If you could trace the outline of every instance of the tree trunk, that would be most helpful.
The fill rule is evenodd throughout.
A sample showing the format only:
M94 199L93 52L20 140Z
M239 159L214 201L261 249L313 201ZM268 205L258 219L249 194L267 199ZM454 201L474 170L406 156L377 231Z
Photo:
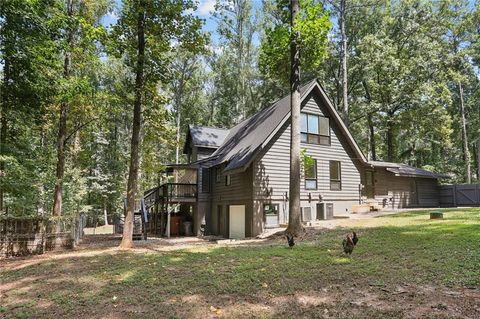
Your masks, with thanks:
M144 81L145 47L145 37L144 33L145 19L145 2L140 0L137 22L137 59L136 68L135 91L134 112L131 145L131 151L129 173L127 189L127 209L126 213L122 240L120 244L120 248L127 249L133 247L133 243L132 239L133 233L133 222L135 205L136 193L138 181L139 159L140 138L141 120L141 112L143 99Z
M57 155L56 178L56 182L54 191L53 214L55 216L60 216L62 213L62 193L64 173L65 163L65 144L67 132L67 113L68 105L66 101L60 103L60 113L57 140ZM67 47L65 51L63 76L65 80L70 77L71 61L71 54L70 49L73 39L73 32L71 29L72 26L67 26ZM66 13L70 19L73 15L73 0L68 0L67 4Z
M370 160L376 161L376 150L375 133L375 129L373 125L372 115L370 112L368 115L369 140L370 150Z
M176 123L177 127L176 136L176 164L179 164L180 156L180 146L181 126L180 128L181 120L182 98L183 97L185 77L187 72L188 66L188 58L182 63L181 69L182 68L181 72L182 72L177 92L177 96L175 100L177 116L176 117Z
M390 162L394 162L395 158L394 153L395 153L394 148L394 131L393 114L388 114L387 125L386 140L387 138L387 160Z
M179 164L180 154L180 140L181 130L180 126L181 122L181 106L179 102L177 105L177 110L176 123L177 127L176 134L176 164Z
M348 87L347 78L348 74L347 67L347 47L346 24L346 0L340 0L340 18L341 40L341 58L342 80L343 104L343 118L344 122L347 127L349 126L349 116L348 93Z
M468 140L466 124L465 107L464 105L463 88L462 84L459 80L458 85L460 101L460 108L461 122L463 142L464 162L465 160L466 169L465 173L466 177L466 181L469 185L471 182L471 159L470 152L468 146Z
M106 226L110 225L108 223L108 217L107 210L106 199L104 199L104 225Z
M300 113L301 105L299 85L300 85L300 53L297 45L300 39L300 35L298 31L293 34L290 47L291 51L291 76L290 80L291 106L291 139L290 162L289 201L289 222L286 231L287 240L293 244L293 238L299 236L303 230L300 217ZM291 24L293 29L295 26L295 20L299 12L300 8L299 0L291 0Z
M4 58L4 65L3 69L4 75L3 83L5 88L2 94L1 122L0 137L0 155L4 156L6 147L7 137L7 128L8 124L7 117L7 110L9 102L8 99L9 93L7 87L10 81L10 62L9 58ZM0 214L4 209L4 185L5 167L5 163L2 159L0 162Z
M477 157L477 181L480 181L480 138L478 138L477 141L477 155L476 153Z

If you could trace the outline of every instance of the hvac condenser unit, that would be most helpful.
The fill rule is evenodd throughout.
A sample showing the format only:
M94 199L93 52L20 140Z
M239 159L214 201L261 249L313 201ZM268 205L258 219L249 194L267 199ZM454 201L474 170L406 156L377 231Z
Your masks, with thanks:
M333 219L333 203L330 203L322 202L317 204L317 210L316 219L318 220L322 220Z

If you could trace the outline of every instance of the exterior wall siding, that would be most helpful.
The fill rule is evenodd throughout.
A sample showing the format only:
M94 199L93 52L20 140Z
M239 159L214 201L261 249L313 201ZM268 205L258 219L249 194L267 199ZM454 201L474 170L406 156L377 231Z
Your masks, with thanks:
M229 223L228 217L229 213L228 208L231 205L245 205L245 231L246 237L253 236L253 222L252 187L253 183L252 174L252 168L250 167L244 172L236 173L230 175L230 185L225 185L225 175L224 173L218 183L212 173L211 197L212 231L217 235L229 236L228 221ZM221 212L222 216L218 216L218 206L222 207Z
M330 122L331 146L301 143L301 148L306 150L306 154L317 160L317 190L305 189L305 181L302 173L301 182L301 206L312 206L312 216L316 216L316 205L321 199L325 202L333 202L335 215L349 213L352 205L360 201L359 186L361 181L360 172L360 162L357 160L335 122L331 118ZM263 221L263 203L279 203L279 220L282 225L288 222L288 200L290 166L289 162L290 146L290 123L286 122L253 163L253 194L256 226ZM341 161L341 173L342 189L338 191L330 190L329 160ZM311 97L302 106L302 111L329 117L323 105ZM254 232L260 232L261 228L256 228Z
M375 186L375 199L381 204L386 204L383 206L394 209L413 207L435 207L439 205L439 191L437 179L407 177L395 176L393 173L389 172L384 168L376 168L374 174ZM411 198L414 196L416 191L417 201ZM416 183L416 190L414 189L412 183Z

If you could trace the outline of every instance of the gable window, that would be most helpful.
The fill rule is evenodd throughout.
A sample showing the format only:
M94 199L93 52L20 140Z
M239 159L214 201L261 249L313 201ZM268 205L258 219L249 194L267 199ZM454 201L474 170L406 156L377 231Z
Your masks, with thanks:
M305 113L301 113L301 119L300 117L301 127L301 142L324 145L330 145L330 129L329 118L313 114Z
M225 178L225 185L227 186L231 185L231 177L230 175L226 175Z
M314 159L310 157L309 157L305 159L304 165L305 185L305 189L317 189L317 160Z
M330 189L333 190L341 190L341 162L339 161L330 161Z

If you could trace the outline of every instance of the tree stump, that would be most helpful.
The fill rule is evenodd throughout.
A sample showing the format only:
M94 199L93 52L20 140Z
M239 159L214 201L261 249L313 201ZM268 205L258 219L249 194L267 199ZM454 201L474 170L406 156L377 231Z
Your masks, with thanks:
M430 212L430 219L443 219L443 213L439 211L434 211Z

